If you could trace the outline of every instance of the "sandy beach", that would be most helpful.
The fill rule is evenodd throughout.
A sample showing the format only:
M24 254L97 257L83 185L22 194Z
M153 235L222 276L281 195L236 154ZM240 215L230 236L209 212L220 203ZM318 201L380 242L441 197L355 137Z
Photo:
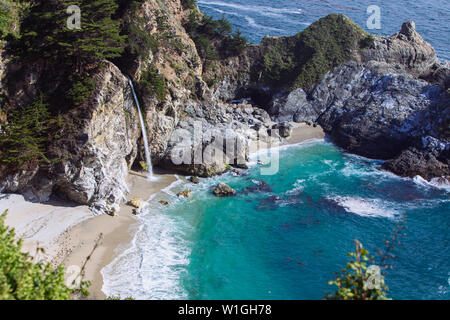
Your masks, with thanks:
M91 282L89 299L106 299L105 295L102 291L103 279L100 271L107 265L112 262L122 248L131 242L137 223L131 206L123 204L119 213L113 217L108 215L94 216L87 206L80 206L55 200L47 204L28 203L21 195L0 194L0 213L9 208L9 212L6 221L7 225L15 228L18 236L24 238L24 251L34 255L37 247L45 248L45 254L36 258L41 260L50 261L55 265L63 263L66 267L76 266L81 267L85 264L85 270L83 279ZM127 178L130 192L126 201L137 198L147 201L153 195L168 187L178 179L174 175L167 173L155 173L156 181L148 181L144 175L132 171ZM324 131L319 127L314 127L303 124L294 124L291 136L283 141L281 145L296 144L307 140L324 138ZM97 242L98 246L90 257Z
M98 246L87 263L83 280L91 281L90 294L89 299L105 299L106 297L102 291L103 279L100 271L116 257L118 248L127 244L131 241L133 234L133 229L136 222L133 213L133 208L127 204L123 204L120 211L117 216L113 217L106 215L99 216L89 220L84 221L73 228L67 233L65 241L69 243L68 247L71 249L62 262L66 267L73 266L82 266L92 251L101 234L103 234ZM138 198L146 201L152 196L176 181L176 177L171 174L155 174L156 181L147 181L146 176L133 172L128 175L128 182L130 190L127 200Z

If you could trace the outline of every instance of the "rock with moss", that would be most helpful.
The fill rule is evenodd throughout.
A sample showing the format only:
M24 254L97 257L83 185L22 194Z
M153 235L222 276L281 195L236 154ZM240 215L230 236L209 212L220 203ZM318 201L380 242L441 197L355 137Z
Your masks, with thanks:
M217 185L213 192L214 195L218 197L229 197L234 196L236 195L236 191L225 183L221 183Z

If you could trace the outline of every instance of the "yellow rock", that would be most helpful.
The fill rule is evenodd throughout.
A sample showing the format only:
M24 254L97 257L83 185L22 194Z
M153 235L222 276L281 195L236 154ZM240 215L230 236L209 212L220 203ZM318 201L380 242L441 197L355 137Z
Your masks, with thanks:
M178 193L177 196L180 197L188 198L192 195L192 191L190 190L185 190L183 191Z
M145 202L141 199L139 198L135 198L131 200L130 200L128 204L133 207L139 210L140 209L143 207L144 203Z

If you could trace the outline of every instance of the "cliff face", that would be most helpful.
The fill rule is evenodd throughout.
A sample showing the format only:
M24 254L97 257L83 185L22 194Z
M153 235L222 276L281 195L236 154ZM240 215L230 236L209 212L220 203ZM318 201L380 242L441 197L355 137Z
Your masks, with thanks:
M31 200L46 201L52 193L90 207L97 212L114 212L128 190L125 181L128 170L144 159L144 148L137 112L125 75L130 76L137 87L146 122L152 159L155 165L192 175L209 176L227 171L229 165L242 166L248 156L248 142L259 137L267 140L275 122L288 121L319 123L335 142L349 151L369 157L390 159L384 167L401 175L412 176L419 174L428 179L450 175L448 165L449 67L438 61L433 48L418 35L412 22L404 24L400 33L390 37L370 37L346 17L333 15L321 20L303 33L288 38L267 38L259 45L249 45L242 53L206 62L185 28L193 11L198 14L198 8L189 9L179 0L168 1L146 0L136 12L123 14L130 21L139 21L139 26L157 45L143 54L131 54L113 62L106 61L91 76L94 88L85 102L74 108L65 108L61 99L62 119L67 124L47 146L47 153L58 160L49 165L10 171L4 166L0 168L0 191L24 193ZM49 82L44 60L20 66L16 61L9 62L7 54L2 53L0 68L2 98L5 102L0 110L0 125L5 122L9 111L35 99L44 81L49 92L56 92L65 84L67 74L57 71ZM232 141L236 149L235 155L218 163L189 164L173 161L176 155L188 150L183 159L192 160L213 150L225 151L227 141ZM252 103L229 104L231 100L252 97Z
M267 106L272 117L279 121L313 122L321 125L334 142L350 152L372 158L390 160L382 167L399 175L412 177L419 175L427 179L449 175L449 161L450 139L448 128L450 103L449 88L450 70L447 62L441 62L437 59L434 49L417 33L413 22L403 23L401 32L391 37L376 37L370 47L359 51L353 59L327 73L319 83L309 90L298 89L275 94Z
M116 204L124 200L124 195L128 190L125 179L137 153L137 145L141 134L133 99L125 77L116 66L109 62L105 62L102 70L93 76L95 83L95 88L89 100L81 106L68 112L63 118L69 125L60 132L60 138L55 140L48 147L48 152L60 160L49 166L43 166L37 167L32 170L23 170L10 174L4 171L0 187L4 192L23 193L28 200L46 202L53 193L76 203L90 205L96 212L112 212L117 209ZM9 97L12 101L21 94L20 89L15 96ZM31 77L38 78L38 74L30 73Z

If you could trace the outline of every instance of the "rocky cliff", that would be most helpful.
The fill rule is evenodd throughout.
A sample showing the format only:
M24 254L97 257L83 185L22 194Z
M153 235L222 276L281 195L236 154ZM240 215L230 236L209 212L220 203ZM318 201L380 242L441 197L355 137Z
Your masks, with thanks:
M388 160L383 168L403 176L413 177L419 175L427 179L449 175L449 162L448 153L450 148L448 127L450 107L449 85L450 73L448 62L441 62L437 59L434 49L417 33L413 22L406 22L399 33L391 37L376 37L370 47L358 52L358 56L327 73L321 81L310 90L297 89L274 97L268 105L269 111L274 118L283 121L303 121L314 122L321 125L333 141L348 151L367 157Z
M143 53L133 47L119 58L104 62L89 75L94 87L83 102L69 106L64 98L53 98L50 105L58 105L58 116L65 125L58 127L46 145L46 156L57 160L45 165L34 165L14 170L5 164L0 167L0 191L22 193L30 200L45 201L53 194L81 204L88 204L97 212L114 212L127 191L125 178L130 168L137 167L144 158L141 128L126 76L130 76L136 85L144 112L153 164L191 175L209 176L224 172L232 166L243 166L248 154L248 142L262 136L265 140L281 138L270 136L277 122L292 121L319 124L338 145L353 153L388 160L383 168L405 176L421 175L428 179L449 175L449 133L448 129L449 103L449 68L447 63L439 62L433 49L416 31L412 22L403 24L401 32L391 37L371 37L343 15L332 15L320 20L299 35L283 38L265 38L260 45L249 45L242 52L207 59L188 28L193 16L201 16L199 10L179 0L166 1L146 0L139 5L137 10L122 12L124 33L137 24L139 37L152 46ZM0 110L0 125L8 122L8 113L35 100L43 88L54 97L65 97L65 84L70 76L67 72L49 72L51 66L39 59L23 65L2 50L0 68L2 103ZM200 155L226 151L229 140L235 150L234 155L216 163L188 163ZM216 34L210 39L212 48L224 48L223 38ZM251 97L250 103L237 100Z

